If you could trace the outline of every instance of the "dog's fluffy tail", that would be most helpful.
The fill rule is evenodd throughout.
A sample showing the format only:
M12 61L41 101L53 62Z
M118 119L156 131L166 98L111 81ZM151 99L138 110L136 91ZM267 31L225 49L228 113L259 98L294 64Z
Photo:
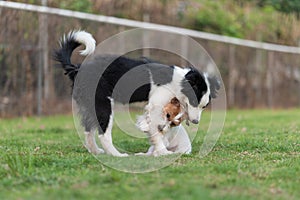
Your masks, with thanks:
M80 50L80 54L85 56L88 55L92 54L95 50L96 42L95 40L90 33L83 31L70 31L68 35L64 35L60 41L60 48L54 52L54 59L59 62L60 62L60 66L65 70L65 74L68 75L73 82L75 78L79 68L80 68L80 64L72 64L71 61L71 56L74 49L81 45L85 45L85 49L81 51Z

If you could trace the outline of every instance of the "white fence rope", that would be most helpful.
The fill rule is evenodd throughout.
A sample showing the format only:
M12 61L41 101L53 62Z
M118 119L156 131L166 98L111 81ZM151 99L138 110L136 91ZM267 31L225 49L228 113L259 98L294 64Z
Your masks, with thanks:
M16 9L47 14L76 18L111 24L120 25L128 27L138 28L142 28L154 30L170 32L188 36L196 38L208 40L230 44L248 47L265 50L271 51L282 52L287 53L300 54L300 48L291 46L280 45L269 43L257 42L257 41L241 39L232 37L191 30L177 27L170 26L138 21L119 18L100 15L91 14L80 12L48 7L34 5L14 2L0 1L0 7Z

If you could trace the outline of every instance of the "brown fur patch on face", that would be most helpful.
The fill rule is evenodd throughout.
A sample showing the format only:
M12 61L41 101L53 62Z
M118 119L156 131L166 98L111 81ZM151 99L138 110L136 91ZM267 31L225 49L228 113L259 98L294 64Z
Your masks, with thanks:
M182 117L177 120L175 120L175 117L181 112L181 108L179 100L175 97L173 98L172 98L170 102L164 107L163 112L164 116L168 119L167 120L171 122L171 126L178 126L181 122L183 120Z

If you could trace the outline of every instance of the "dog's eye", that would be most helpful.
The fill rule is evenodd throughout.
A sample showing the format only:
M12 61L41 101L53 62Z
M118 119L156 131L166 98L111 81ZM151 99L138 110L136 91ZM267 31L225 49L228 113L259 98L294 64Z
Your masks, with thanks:
M168 112L166 116L169 120L170 117L170 114Z

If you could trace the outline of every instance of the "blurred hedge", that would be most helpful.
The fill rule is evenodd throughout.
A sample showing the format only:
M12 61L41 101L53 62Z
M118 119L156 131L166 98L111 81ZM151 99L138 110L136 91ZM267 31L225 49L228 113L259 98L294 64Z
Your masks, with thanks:
M220 0L216 1L208 0L154 0L103 0L99 1L95 0L48 0L48 5L52 7L57 7L79 11L113 16L138 20L148 19L152 22L177 26L185 27L197 30L236 37L268 42L290 45L298 45L300 38L299 18L300 8L300 0ZM40 4L40 0L21 0L18 2L23 2L36 4Z

